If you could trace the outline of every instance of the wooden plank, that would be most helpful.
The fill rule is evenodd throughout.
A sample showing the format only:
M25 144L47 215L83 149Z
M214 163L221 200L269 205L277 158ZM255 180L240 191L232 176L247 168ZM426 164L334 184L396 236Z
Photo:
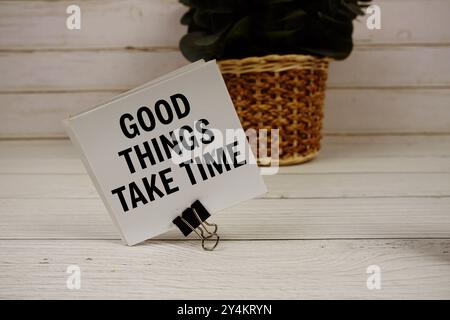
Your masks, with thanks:
M202 252L197 242L160 242L154 241L130 249L114 241L0 241L0 299L69 299L99 298L104 299L185 299L188 291L190 299L246 299L250 297L254 299L409 299L450 299L450 287L446 280L450 275L449 254L450 240L362 240L347 241L263 241L243 242L225 241L212 253ZM81 290L67 290L67 266L77 264L81 270ZM372 265L379 266L381 273L381 290L368 290L366 283L368 278L367 268Z
M331 89L326 92L324 133L421 133L425 132L442 133L450 133L450 109L448 103L450 99L450 89L407 89L403 90L395 89ZM120 93L120 91L95 91L93 92L12 93L0 94L0 109L2 113L0 120L0 138L51 137L66 137L66 133L60 120L67 118L70 114L75 114L85 110L90 106L97 105Z
M54 49L89 48L144 47L176 47L180 38L185 32L185 28L178 22L186 9L178 1L156 0L94 0L77 3L81 10L81 30L67 30L66 25L66 8L74 1L0 1L0 10L1 32L0 49Z
M416 157L380 157L375 159L371 158L351 158L339 157L339 155L330 153L323 149L323 152L312 162L296 166L281 167L278 174L303 173L321 173L325 174L342 173L423 173L427 172L432 173L441 172L450 173L450 158L434 156Z
M221 239L330 239L353 238L450 238L450 198L431 198L379 198L325 199L255 199L225 210L211 219L219 225ZM112 223L100 199L0 199L0 239L119 239L119 235ZM183 237L176 229L158 237L160 239L182 239Z
M14 173L69 173L87 173L75 149L69 140L0 140L0 172L9 174Z
M185 30L179 23L179 19L186 9L176 1L155 0L151 1L141 0L114 1L110 0L93 0L80 3L82 14L82 29L75 31L68 30L65 26L66 17L65 10L73 1L43 1L30 0L26 1L0 1L0 35L0 49L44 49L148 47L176 47ZM356 44L425 44L450 43L450 29L444 27L450 16L450 3L445 0L408 0L380 0L375 3L380 6L382 11L382 30L368 30L366 26L366 18L359 18L359 22L355 22L355 31L354 36Z
M442 26L450 19L450 2L446 0L378 0L372 2L381 7L381 14L382 28L379 30L369 30L366 26L366 18L359 18L360 23L356 22L353 37L357 45L370 44L391 44L396 45L419 44L450 44L450 29Z
M324 127L325 133L399 133L450 132L450 89L436 89L430 90L416 89L408 89L404 90L398 89L388 89L384 90L370 89L357 90L353 89L341 89L335 90L331 89L326 92Z
M145 83L188 63L178 51L159 50L155 51L135 51L126 50L122 51L101 51L91 52L87 51L39 52L0 52L0 72L2 76L0 80L0 91L11 91L16 92L29 91L80 90L115 90L122 91Z
M450 54L450 47L445 46L443 47L398 47L392 48L388 47L356 48L350 57L343 61L334 62L330 65L328 85L331 87L401 87L418 86L422 87L447 86L450 84L450 64L446 63Z
M83 51L17 52L6 52L0 53L0 92L48 91L61 91L84 90L90 91L107 90L125 90L142 84L187 63L180 53L175 51L141 51L120 50L91 52ZM450 55L450 46L438 47L384 47L362 48L356 49L348 60L331 63L328 83L329 87L361 88L372 87L446 87L450 85L450 66L447 62Z
M71 115L76 114L88 109L89 107L97 105L121 93L121 91L98 91L96 92L74 92L30 93L14 93L0 94L0 109L2 113L2 117L0 117L0 138L11 137L15 138L20 137L66 137L67 135L62 124L62 120L67 118Z
M318 173L406 173L410 172L425 173L450 172L450 136L444 135L440 136L325 136L321 153L318 158L311 162L297 166L280 167L279 174ZM77 153L68 140L0 140L0 174L82 174L86 173Z
M322 174L300 174L264 176L264 180L268 188L268 192L263 198L285 199L290 198L336 198L393 197L437 196L442 197L450 196L450 173L381 173L369 174L365 173L355 174ZM29 199L37 198L60 199L98 198L98 195L88 175L84 174L62 175L34 174L10 175L0 175L0 199L10 198Z

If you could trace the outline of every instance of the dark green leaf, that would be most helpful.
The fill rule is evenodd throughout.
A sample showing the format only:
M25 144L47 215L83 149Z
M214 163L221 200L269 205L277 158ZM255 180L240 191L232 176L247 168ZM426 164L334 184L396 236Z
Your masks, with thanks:
M290 53L307 54L332 57L338 59L342 59L348 56L352 50L353 46L352 38L353 28L352 22L358 16L362 15L370 0L196 0L181 0L179 1L190 8L180 21L188 27L188 32L180 41L180 48L185 57L192 61L202 58L210 59L217 58L237 58L270 54L286 54Z

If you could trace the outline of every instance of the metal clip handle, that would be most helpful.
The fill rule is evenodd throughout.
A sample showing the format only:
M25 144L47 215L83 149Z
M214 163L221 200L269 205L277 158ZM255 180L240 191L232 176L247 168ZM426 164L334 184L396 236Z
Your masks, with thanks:
M205 220L210 216L210 214L200 201L197 200L189 207L179 216L174 219L173 222L180 230L187 237L193 230L201 240L202 248L207 251L211 251L215 249L219 243L220 239L219 235L217 234L218 228L217 224L209 223Z
M181 215L181 220L193 231L194 231L201 240L202 248L207 251L213 251L217 246L220 240L220 238L217 232L218 228L217 224L211 224L205 221L202 221L194 208L193 207L193 211L200 224L197 228L193 228L193 226L185 219ZM213 231L208 230L207 226L213 227ZM205 244L213 242L211 246ZM207 236L204 236L206 232Z

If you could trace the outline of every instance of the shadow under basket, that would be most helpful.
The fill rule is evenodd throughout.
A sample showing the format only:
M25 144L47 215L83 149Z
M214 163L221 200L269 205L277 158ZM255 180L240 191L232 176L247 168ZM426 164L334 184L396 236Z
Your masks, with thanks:
M302 163L311 160L318 154L320 147L323 112L328 65L329 59L303 55L268 55L270 56L223 60L218 62L229 92L244 130L253 129L257 130L262 129L279 129L279 160L258 159L259 165L270 165L270 162L276 162L280 165L290 165ZM271 158L269 146L266 154ZM255 152L255 146L251 146Z

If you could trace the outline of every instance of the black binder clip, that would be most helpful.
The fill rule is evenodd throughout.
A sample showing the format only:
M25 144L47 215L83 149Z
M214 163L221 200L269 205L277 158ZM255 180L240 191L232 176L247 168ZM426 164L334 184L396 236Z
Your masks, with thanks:
M216 224L211 224L205 221L210 217L210 214L200 201L196 200L192 205L183 211L181 215L176 217L173 222L180 230L184 236L188 236L193 230L201 240L202 248L207 251L211 251L215 249L219 242L219 237L217 233L218 227ZM211 230L207 228L213 228ZM208 242L211 245L207 245Z

